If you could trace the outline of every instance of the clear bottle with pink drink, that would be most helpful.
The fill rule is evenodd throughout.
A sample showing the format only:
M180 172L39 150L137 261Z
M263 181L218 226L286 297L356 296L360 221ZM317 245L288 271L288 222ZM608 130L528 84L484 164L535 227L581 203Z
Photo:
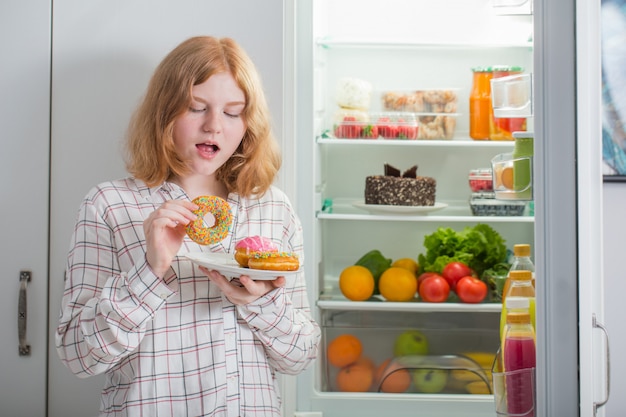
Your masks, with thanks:
M504 345L502 349L505 378L506 401L508 414L512 416L529 417L535 417L535 386L534 369L536 365L536 355L535 332L531 322L529 313L516 311L508 313L504 336Z

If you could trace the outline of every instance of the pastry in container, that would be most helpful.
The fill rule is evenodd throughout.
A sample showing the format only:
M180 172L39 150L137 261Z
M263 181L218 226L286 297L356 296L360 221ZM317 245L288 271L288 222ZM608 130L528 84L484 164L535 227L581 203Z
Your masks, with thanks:
M401 112L410 112L415 113L418 119L419 127L418 139L452 139L455 133L457 121L457 113L458 93L456 89L435 89L431 90L397 91L385 91L381 93L381 103L384 111Z
M457 113L458 93L456 89L434 89L432 90L398 91L386 91L382 92L381 97L383 109L386 111L423 113Z

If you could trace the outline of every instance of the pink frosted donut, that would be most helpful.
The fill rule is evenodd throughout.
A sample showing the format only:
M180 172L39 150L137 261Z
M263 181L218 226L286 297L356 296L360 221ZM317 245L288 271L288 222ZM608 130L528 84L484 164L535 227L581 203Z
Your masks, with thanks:
M259 236L251 236L243 239L238 242L235 247L235 259L242 267L248 267L248 261L254 252L276 252L279 250L270 239Z
M198 217L187 225L186 230L189 237L195 242L204 245L220 242L227 236L232 222L232 215L230 209L230 205L224 199L214 196L199 196L192 201L200 207L194 212ZM205 216L210 213L215 221L211 224L207 224Z

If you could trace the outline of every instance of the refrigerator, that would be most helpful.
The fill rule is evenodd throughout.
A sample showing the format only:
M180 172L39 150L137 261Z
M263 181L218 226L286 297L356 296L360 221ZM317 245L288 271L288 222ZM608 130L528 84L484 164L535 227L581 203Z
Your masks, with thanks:
M326 346L337 335L350 332L362 338L365 353L379 363L391 354L394 340L401 331L417 328L427 334L435 354L445 355L467 350L497 350L500 304L482 304L367 301L348 301L338 289L338 274L370 250L379 250L389 258L415 257L424 252L423 239L441 226L459 230L486 222L503 236L509 248L518 243L530 243L536 268L537 318L536 416L604 416L603 407L610 395L609 344L602 312L601 162L599 1L543 0L350 1L297 1L295 14L296 202L305 230L305 267L314 314L322 328L322 344L318 363L297 378L295 400L285 399L298 417L367 416L496 416L494 395L451 392L421 393L410 390L404 393L343 392L336 386L337 370L327 362ZM533 200L522 216L473 216L469 206L468 170L489 167L494 156L511 152L513 141L476 141L469 137L469 99L473 67L501 64L521 66L531 77L532 115L527 120L527 129L534 132ZM453 137L430 140L381 140L337 139L334 134L338 112L337 88L346 77L371 83L371 111L381 111L381 96L385 91L454 90L458 96ZM386 162L403 171L416 164L419 174L437 179L437 201L447 207L427 213L383 213L362 209L365 176L382 174Z

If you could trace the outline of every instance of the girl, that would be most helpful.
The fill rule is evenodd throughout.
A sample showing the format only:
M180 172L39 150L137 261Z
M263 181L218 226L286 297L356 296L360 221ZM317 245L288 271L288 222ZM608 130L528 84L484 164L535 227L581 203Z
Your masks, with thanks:
M183 42L165 57L155 71L144 98L131 121L127 141L129 178L102 183L89 191L80 208L68 256L66 282L56 340L57 351L67 367L80 378L105 372L107 376L101 402L101 416L280 416L281 404L275 373L298 374L317 357L320 331L310 312L303 273L267 281L255 281L245 275L231 281L217 272L195 266L182 255L189 252L233 253L237 241L256 234L271 239L281 251L295 252L303 263L302 231L300 222L286 195L272 184L280 166L280 155L270 127L268 110L257 71L246 53L231 38L195 37ZM195 219L193 198L203 195L219 196L229 203L234 221L225 240L203 247L186 237L185 226Z

